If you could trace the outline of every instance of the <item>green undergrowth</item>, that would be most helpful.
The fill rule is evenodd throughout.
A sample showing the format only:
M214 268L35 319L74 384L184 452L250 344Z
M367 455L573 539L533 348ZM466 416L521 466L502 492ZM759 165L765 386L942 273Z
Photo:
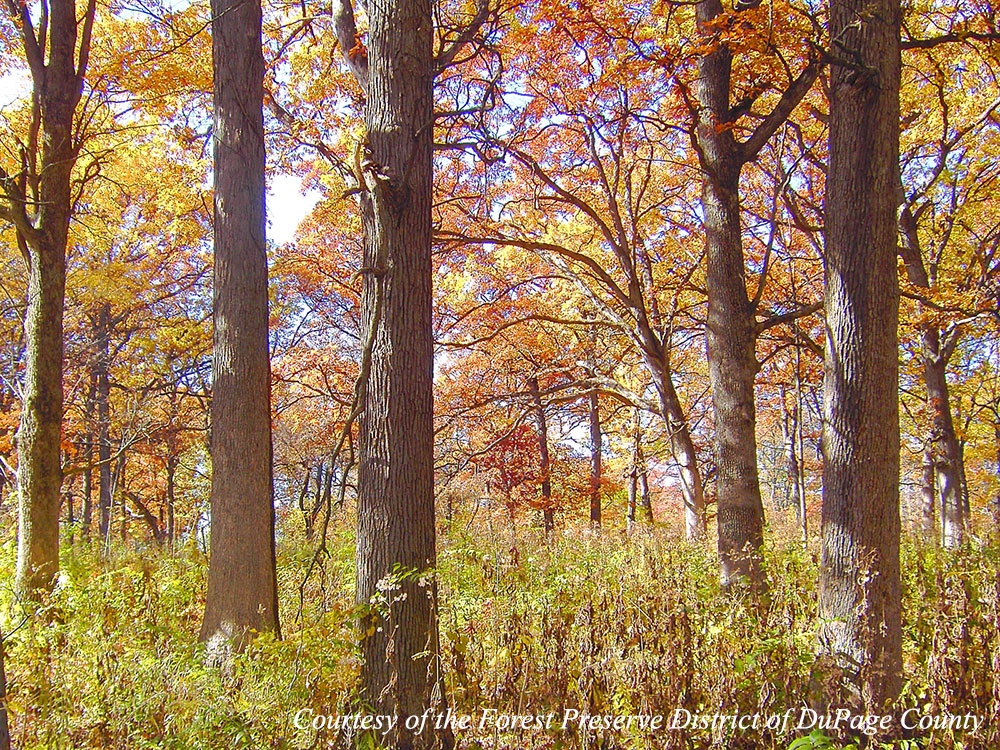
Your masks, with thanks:
M547 542L535 531L494 533L457 524L439 543L440 634L450 707L479 719L484 708L512 714L557 714L572 709L595 715L663 715L668 723L678 709L695 715L731 714L768 716L823 703L832 676L815 657L817 555L792 541L772 543L766 550L770 589L762 599L718 590L714 550L661 534L591 536L578 529ZM320 715L352 712L351 693L359 668L353 625L353 541L349 531L335 530L322 563L303 585L313 548L292 534L284 534L279 550L282 639L262 635L224 672L205 666L197 635L204 604L206 557L193 543L172 552L115 548L106 556L85 544L64 544L61 579L48 604L31 614L5 590L2 602L11 719L16 748L297 748L338 746L335 732L296 729L292 717L305 707ZM973 713L988 717L979 733L944 731L921 733L895 745L899 749L1000 747L1000 658L996 552L985 546L950 554L908 541L903 545L905 704L930 714ZM488 727L458 734L461 748L835 748L880 746L852 733L720 727L602 732L571 725L564 730L503 731ZM7 538L0 561L10 578L14 567L14 542Z

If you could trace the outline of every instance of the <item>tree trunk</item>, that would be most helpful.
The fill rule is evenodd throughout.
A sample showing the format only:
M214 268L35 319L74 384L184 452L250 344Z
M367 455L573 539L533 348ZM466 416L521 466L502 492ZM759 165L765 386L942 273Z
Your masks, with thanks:
M687 539L701 540L705 533L705 499L696 450L681 404L673 384L670 370L666 365L661 351L650 351L643 349L644 360L651 374L660 402L661 415L667 428L673 457L678 466L685 509L685 525Z
M262 105L264 66L261 43L261 6L259 0L212 0L213 31L215 204L214 209L214 337L211 451L213 468L211 494L211 547L205 617L199 636L225 661L230 649L242 649L251 630L279 632L275 555L268 328L268 280L265 239L265 159Z
M552 501L550 459L547 435L547 424L545 412L541 399L539 385L537 377L530 377L528 383L539 446L541 488L544 530L548 536L554 529L554 509Z
M925 329L923 337L923 362L925 383L932 422L932 438L934 445L935 471L938 495L941 507L942 541L945 548L955 548L962 543L964 529L963 504L961 491L959 447L951 412L949 390L946 378L946 363L940 352L938 328L932 325Z
M110 424L110 351L109 347L110 327L110 306L105 302L99 309L95 337L97 344L97 354L95 358L96 391L95 393L98 417L98 467L99 489L98 497L99 517L99 529L102 541L106 541L109 536L112 505L112 478Z
M942 343L941 332L936 322L928 321L921 326L921 356L928 408L931 419L931 437L938 497L941 504L942 542L946 548L954 548L962 543L965 523L964 504L961 486L962 460L950 404L950 393L947 381L947 365L958 339L959 331L954 329L947 337L946 343ZM905 264L909 280L916 286L927 289L936 286L937 271L936 264L924 265L918 233L917 220L907 206L900 213L898 224L901 239L899 253Z
M729 103L732 54L727 45L712 39L713 48L699 58L698 66L696 139L703 173L702 202L705 218L708 307L706 333L708 362L714 404L717 504L721 584L726 588L741 578L758 587L765 582L759 550L763 543L763 507L760 492L756 451L754 381L759 367L755 352L755 314L747 293L741 233L739 186L742 157L731 128L722 127L731 120ZM714 35L709 26L723 11L721 0L702 0L697 7L697 19L704 33Z
M628 477L627 531L631 533L636 521L636 517L638 494L639 458L641 449L642 429L640 412L637 408L635 412L633 431L633 448Z
M359 427L357 595L360 606L371 609L361 618L362 648L362 700L375 713L401 717L395 729L379 740L387 746L407 750L432 747L436 734L429 731L417 734L403 726L403 718L443 705L442 679L437 668L438 640L435 582L424 572L436 565L433 475L433 358L431 232L434 73L432 5L430 0L392 0L369 6L368 63L365 110L367 142L360 175L364 183L361 195L364 238L362 313L363 341L371 342L370 369L362 394L364 408Z
M10 208L18 215L19 241L29 266L26 315L24 320L25 366L21 419L17 437L19 502L18 548L15 590L30 597L51 586L58 569L60 488L62 478L61 451L63 332L67 237L71 212L71 175L79 148L73 141L74 115L82 90L94 5L90 4L81 22L85 32L80 43L80 62L76 61L78 20L74 0L53 0L49 3L47 60L44 33L40 44L25 9L15 23L21 30L41 121L42 143L41 168L37 175L36 214L28 216L26 199Z
M590 433L590 449L591 453L590 470L590 520L592 528L599 529L601 525L602 506L601 489L602 467L602 432L599 407L599 397L597 391L591 391L588 398L588 417Z
M899 42L900 8L898 0L831 0L831 35L842 49L850 51L858 67L836 64L831 68L829 158L825 205L825 308L827 328L823 438L824 480L819 614L823 623L819 643L837 657L858 688L857 704L872 711L884 711L899 694L902 673L899 546L899 451L897 346L898 288L896 265L896 210L899 191L898 154L900 58Z

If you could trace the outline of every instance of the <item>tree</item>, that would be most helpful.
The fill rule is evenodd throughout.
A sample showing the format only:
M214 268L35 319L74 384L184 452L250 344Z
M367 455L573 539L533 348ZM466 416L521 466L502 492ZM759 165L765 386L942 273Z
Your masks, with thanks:
M340 48L366 95L364 109L365 137L356 154L364 234L362 312L364 348L360 379L357 557L357 599L368 610L362 617L362 699L374 712L402 717L419 714L442 699L437 653L436 583L427 571L435 566L432 279L431 273L433 148L434 25L430 0L397 0L370 6L367 50L359 42L350 0L342 0L333 7ZM400 720L383 741L402 750L429 747L435 742L435 732L415 733Z
M830 0L830 35L845 56L832 67L830 86L830 154L825 204L826 229L825 308L827 327L823 437L824 471L820 596L821 644L841 662L858 690L858 703L876 710L887 708L900 692L902 667L899 541L899 448L897 348L898 286L896 263L896 208L899 202L899 167L900 6L898 0Z
M31 120L27 142L21 145L21 171L13 175L0 168L0 217L15 225L18 245L29 271L28 302L25 317L26 356L21 420L17 435L19 504L18 559L15 586L29 595L51 585L58 568L60 489L62 481L61 450L63 339L63 309L65 292L67 240L72 209L71 178L81 146L74 118L81 97L88 63L96 0L89 0L82 17L78 20L75 0L54 0L42 11L37 32L28 5L8 0L5 7L20 36L33 83Z
M798 77L791 81L773 109L743 142L733 134L734 122L744 115L760 92L750 89L746 105L730 105L733 52L724 34L728 26L720 0L703 0L697 6L697 19L709 51L699 57L695 93L698 100L692 137L703 172L702 197L706 243L706 284L708 296L706 343L714 405L720 578L725 588L741 577L758 586L765 582L758 549L763 545L763 511L758 474L754 382L759 366L754 346L761 326L755 319L761 296L748 297L741 231L740 177L744 165L754 158L807 92L821 69L819 59L814 54ZM735 4L738 12L760 3ZM761 291L768 270L766 259L759 287ZM815 306L801 312L814 312Z
M211 552L205 615L199 638L220 649L241 648L252 631L279 630L275 560L268 329L268 278L265 242L265 165L263 107L264 63L261 44L261 3L213 0L215 223L213 396L211 410L212 495Z
M545 409L540 394L538 377L533 375L528 380L529 390L539 449L539 471L544 530L548 534L554 530L554 509L552 504L551 466L548 442L548 430Z

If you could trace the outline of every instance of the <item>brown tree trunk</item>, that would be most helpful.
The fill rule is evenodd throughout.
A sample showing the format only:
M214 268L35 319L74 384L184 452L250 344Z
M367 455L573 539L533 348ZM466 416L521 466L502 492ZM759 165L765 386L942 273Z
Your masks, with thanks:
M376 713L400 717L397 726L382 741L386 746L407 750L432 747L436 737L432 731L417 734L403 726L403 719L444 703L438 663L436 584L426 572L436 561L433 477L433 361L431 232L434 73L432 5L430 0L392 0L369 6L365 117L367 144L361 166L364 243L362 314L364 342L371 342L370 369L362 394L364 410L359 425L357 596L360 606L371 609L361 619L362 649L362 701Z
M112 505L112 478L110 424L110 348L109 344L110 330L110 306L105 303L99 308L95 333L97 348L95 360L96 389L95 393L98 421L98 491L99 529L102 541L106 541L109 536Z
M36 35L27 6L20 6L14 22L20 31L32 78L42 137L40 170L28 179L38 186L36 196L11 196L7 185L3 188L18 231L18 242L29 265L27 299L24 329L26 346L22 412L17 438L19 502L18 548L15 589L29 596L51 586L58 569L60 488L62 478L61 451L63 332L67 237L71 212L71 176L79 147L73 140L74 114L81 95L95 7L91 1L82 20L83 34L78 48L78 19L74 0L52 0L49 4L47 34ZM34 214L28 215L28 205L38 206Z
M212 0L213 31L215 208L214 213L214 337L211 451L213 466L211 496L211 548L205 616L199 636L222 661L228 658L229 648L242 649L250 631L279 631L275 556L268 329L268 278L265 241L265 159L262 105L264 66L261 43L261 6L259 0Z
M898 290L896 267L896 210L899 191L898 154L900 58L899 40L900 12L899 0L831 0L831 37L852 54L853 65L837 64L831 68L829 158L825 205L825 307L827 328L823 438L824 476L820 594L821 645L836 656L858 689L859 706L883 712L900 693L902 669L899 540L899 451L897 346Z
M590 449L591 453L590 468L590 520L592 528L597 529L601 526L602 505L601 490L602 466L602 432L599 407L599 397L597 391L591 391L588 398L588 418L590 433Z
M757 587L765 582L758 549L762 546L764 516L759 484L756 448L754 382L759 367L755 352L756 337L754 308L747 296L740 219L739 179L744 158L730 128L722 127L730 121L730 83L732 54L728 46L715 40L713 49L699 58L698 67L696 138L703 172L702 202L705 218L708 306L706 333L709 370L714 405L717 503L721 584L726 588L741 577ZM720 0L703 0L697 7L697 20L705 32L724 9Z
M551 480L551 471L545 410L541 399L539 385L537 377L530 377L528 382L536 430L539 442L540 474L544 531L549 535L554 529L554 509L552 501Z

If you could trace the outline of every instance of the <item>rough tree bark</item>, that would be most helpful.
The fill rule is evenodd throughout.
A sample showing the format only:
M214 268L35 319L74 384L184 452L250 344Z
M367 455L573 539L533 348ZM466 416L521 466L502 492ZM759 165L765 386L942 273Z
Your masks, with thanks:
M899 193L898 156L900 62L900 0L830 0L831 33L845 57L831 69L829 159L825 201L825 303L827 334L824 381L822 551L819 608L821 620L820 645L836 657L856 687L859 706L884 711L900 692L902 672L899 541L899 459L897 337L899 293L896 266L896 211Z
M80 148L74 140L74 115L81 96L88 59L95 6L92 0L78 20L75 0L52 0L48 6L47 25L36 32L28 5L9 1L5 7L20 35L33 84L31 134L22 161L22 173L12 176L0 168L0 217L15 225L18 245L28 265L28 295L25 319L25 367L21 419L17 437L19 502L18 549L15 589L31 597L51 585L58 568L60 490L62 475L60 458L62 408L63 323L68 229L71 212L71 176ZM41 133L41 160L37 159L39 129Z
M546 534L550 534L554 529L554 508L552 502L551 477L551 470L547 430L547 423L544 406L541 400L539 384L537 377L532 376L528 382L533 414L539 443L540 470L543 518L543 523Z
M358 149L357 165L364 234L362 313L362 338L371 348L367 378L362 375L358 484L357 599L367 611L362 617L362 699L373 712L402 717L381 743L402 750L430 747L450 736L427 731L417 734L403 726L402 718L444 705L439 663L435 581L429 572L436 560L433 478L433 366L431 224L433 160L433 85L435 73L431 0L395 0L369 6L368 49L359 49L350 2L334 4L334 17L340 46L365 93L366 143Z
M698 68L696 141L703 170L702 202L705 218L708 306L706 340L714 408L718 531L721 583L726 588L741 577L758 586L764 579L758 550L762 546L764 514L759 484L756 449L754 383L759 366L755 354L755 310L747 295L740 220L739 179L743 156L731 129L720 127L730 121L730 81L732 54L727 45L718 42L711 51L699 58ZM697 7L698 23L709 24L724 10L720 0L703 0Z
M211 452L213 465L211 495L211 547L205 615L199 639L208 642L212 658L226 660L231 649L242 649L251 631L279 631L275 561L268 326L268 279L265 242L265 159L262 105L264 66L261 43L261 6L259 0L213 0L214 138L215 199L214 212L214 335Z

